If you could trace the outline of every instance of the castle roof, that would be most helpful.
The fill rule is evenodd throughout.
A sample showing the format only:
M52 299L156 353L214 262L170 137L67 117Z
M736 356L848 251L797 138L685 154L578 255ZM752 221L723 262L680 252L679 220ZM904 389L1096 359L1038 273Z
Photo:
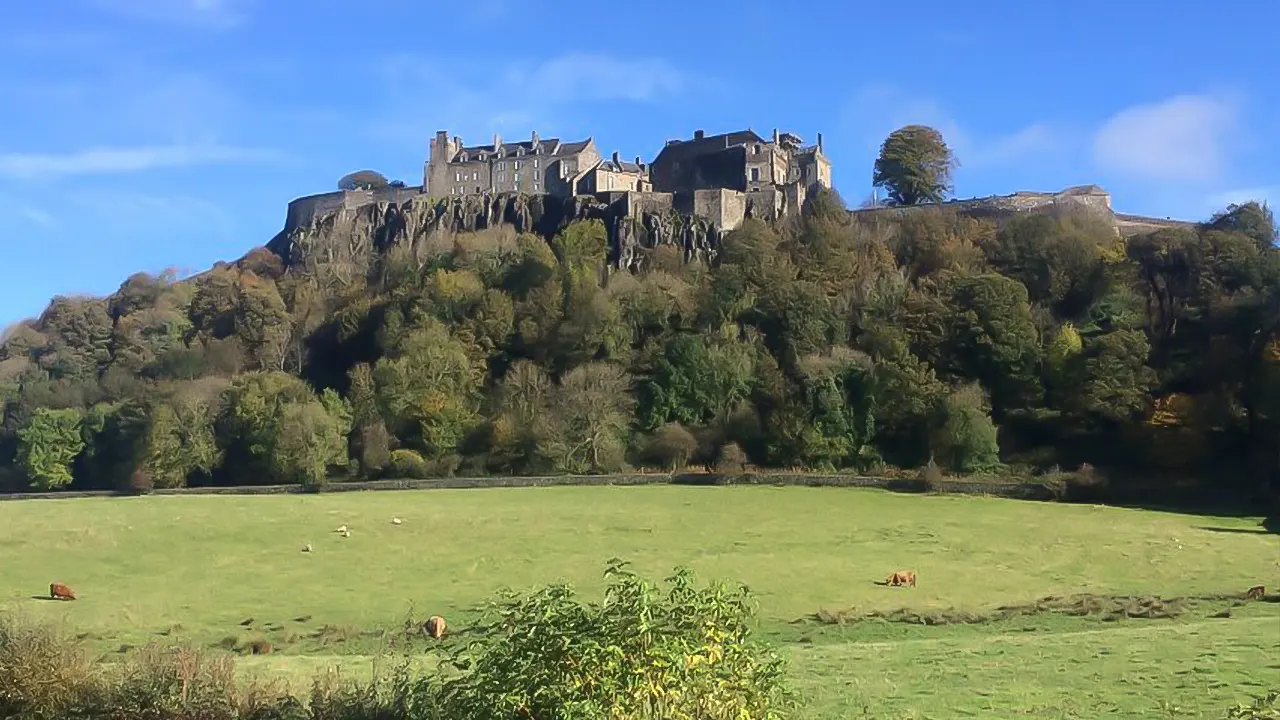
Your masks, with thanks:
M492 144L463 147L455 157L450 159L450 162L459 162L458 158L464 155L470 159L482 154L490 155L499 154L505 157L517 156L522 149L525 154L535 154L532 140L515 142L502 142L498 147ZM592 142L591 138L582 141L570 142L562 142L557 138L540 139L538 154L561 157L577 154L587 147Z
M697 137L687 140L670 140L658 154L663 155L674 157L684 158L713 153L733 147L741 146L751 143L764 143L765 139L749 129L709 136Z
M640 165L632 162L622 161L615 161L611 158L604 158L599 166L609 171L630 173L637 174L642 174L644 171Z

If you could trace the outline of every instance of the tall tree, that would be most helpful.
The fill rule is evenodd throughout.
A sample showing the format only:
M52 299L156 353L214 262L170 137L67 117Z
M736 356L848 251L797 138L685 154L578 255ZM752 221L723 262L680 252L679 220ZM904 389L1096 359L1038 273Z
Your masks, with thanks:
M941 202L954 189L951 183L951 173L959 165L939 131L923 125L907 125L891 133L884 142L874 168L873 185L887 189L891 203L897 205L915 205L924 202Z

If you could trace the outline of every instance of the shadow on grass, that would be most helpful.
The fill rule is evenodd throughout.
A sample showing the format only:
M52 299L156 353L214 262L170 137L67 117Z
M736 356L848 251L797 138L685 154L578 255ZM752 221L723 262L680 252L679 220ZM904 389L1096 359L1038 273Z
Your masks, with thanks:
M1264 525L1254 528L1233 528L1206 526L1196 526L1196 529L1219 533L1238 534L1258 534L1260 535L1280 533L1280 529L1273 527L1269 528Z
M31 596L30 599L35 600L49 601L64 602L71 602L68 600L63 600L59 598L55 598L48 595L39 595L35 596Z

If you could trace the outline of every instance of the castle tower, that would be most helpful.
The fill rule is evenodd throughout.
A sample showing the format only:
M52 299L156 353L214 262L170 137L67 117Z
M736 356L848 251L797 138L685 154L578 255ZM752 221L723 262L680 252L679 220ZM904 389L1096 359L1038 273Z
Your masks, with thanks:
M429 156L424 168L423 192L429 195L438 196L447 195L448 179L448 163L454 159L461 150L462 144L461 139L457 137L449 138L447 131L441 130L436 132L430 146Z

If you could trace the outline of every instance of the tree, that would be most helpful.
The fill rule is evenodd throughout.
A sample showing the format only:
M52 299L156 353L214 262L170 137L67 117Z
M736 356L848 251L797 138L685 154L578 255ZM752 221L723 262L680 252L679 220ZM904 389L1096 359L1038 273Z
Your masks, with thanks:
M384 175L372 170L360 170L344 176L338 181L337 186L339 190L349 191L356 190L373 190L385 188L391 186L388 180Z
M46 408L37 408L24 428L18 433L20 441L18 455L19 464L23 467L33 488L39 490L51 490L65 487L73 482L72 463L85 447L81 431L82 414L76 409L55 410Z
M948 193L952 191L951 173L959 165L940 133L932 128L920 125L909 125L896 130L888 136L882 145L874 170L873 185L888 190L890 202L897 205L914 205L924 202L938 203L943 201Z

